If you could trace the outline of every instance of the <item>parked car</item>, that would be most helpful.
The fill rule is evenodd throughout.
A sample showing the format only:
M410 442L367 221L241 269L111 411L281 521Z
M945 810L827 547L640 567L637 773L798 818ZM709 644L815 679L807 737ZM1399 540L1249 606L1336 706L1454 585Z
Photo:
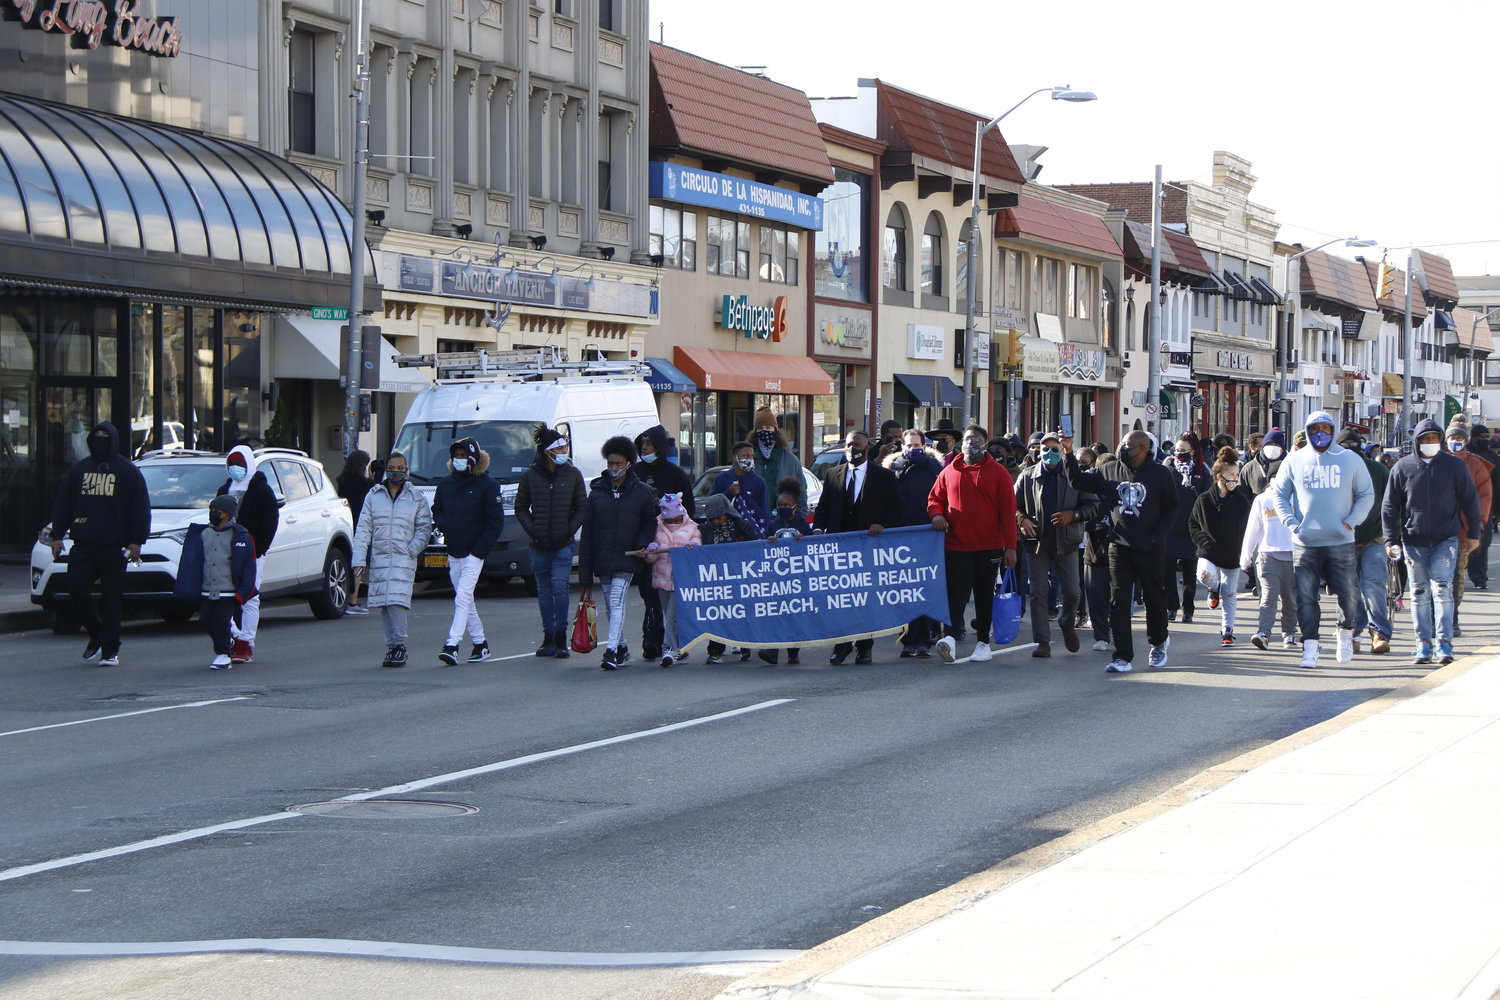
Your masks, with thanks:
M694 517L700 520L704 517L706 499L710 494L713 482L719 474L729 470L729 465L719 465L711 468L696 480L693 487L694 507ZM822 480L809 469L803 467L802 474L809 511L809 517L816 509L823 490ZM775 498L770 496L768 505L774 508ZM774 489L774 484L768 484L768 489Z
M259 467L278 499L281 517L274 542L267 554L261 593L266 597L305 596L315 617L329 619L342 616L350 594L352 579L350 566L354 529L351 512L320 464L301 451L264 447L255 451ZM127 565L124 602L127 609L155 611L168 621L187 621L197 608L174 599L173 594L182 548L190 523L207 523L209 503L227 478L223 454L179 449L147 453L135 461L148 486L152 505L150 537L142 547L140 565ZM53 560L51 524L43 526L31 554L31 601L47 610L55 633L70 634L80 626L68 597L66 573L71 541L65 538L62 555Z
M845 452L843 444L839 443L828 447L819 452L809 464L809 469L820 482L829 468L845 460Z

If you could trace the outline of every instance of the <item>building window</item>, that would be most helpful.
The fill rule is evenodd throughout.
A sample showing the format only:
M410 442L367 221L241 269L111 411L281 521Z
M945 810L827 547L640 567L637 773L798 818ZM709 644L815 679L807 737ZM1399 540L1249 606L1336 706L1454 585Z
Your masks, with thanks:
M574 0L553 0L553 10L554 14L565 16L572 16L572 9Z
M617 16L615 6L617 0L599 0L599 28L608 31L616 31L616 24Z
M961 227L959 237L955 249L956 266L954 291L959 298L966 301L968 294L968 284L971 274L975 275L978 282L975 289L976 302L982 301L983 289L983 269L982 265L975 269L970 268L970 246L972 230L972 220L965 219ZM977 260L983 262L982 247L977 247Z
M730 277L749 278L749 272L750 224L735 217L719 217L710 215L708 219L708 272Z
M899 291L909 291L907 229L905 215L898 204L892 207L886 221L883 237L882 270L882 283L884 288Z
M815 295L863 303L868 300L867 273L867 234L869 177L843 168L834 167L834 184L822 192L825 208L823 229L813 233L815 258Z
M430 177L434 175L435 163L433 156L433 85L435 62L432 58L418 57L410 82L408 127L410 156L408 170L411 174Z
M289 61L289 146L292 151L307 154L317 154L317 132L315 86L316 82L316 57L317 39L315 33L299 28L291 33Z
M697 217L695 212L653 205L650 209L650 255L661 255L663 266L692 271L696 269Z
M1093 299L1096 294L1094 283L1094 268L1085 265L1068 264L1068 316L1080 319L1090 319L1093 311Z
M393 151L393 142L391 137L390 78L384 69L396 55L390 47L373 46L370 62L368 147L372 165L381 168L388 167L389 161L385 155Z
M471 105L470 84L475 78L476 71L466 68L455 74L452 90L452 157L453 179L456 184L470 185L474 178L474 150L472 138L474 115Z
M600 113L599 122L597 175L598 189L598 208L603 211L627 211L625 189L621 186L617 161L625 143L620 133L624 127L625 115L617 110Z
M1004 253L1003 262L1004 271L1001 307L1019 311L1025 309L1024 292L1025 256L1021 251L1009 250Z
M923 294L939 296L945 293L943 265L945 249L944 245L942 219L937 213L933 212L929 216L924 227L921 248L921 266L920 289Z
M1039 256L1034 259L1033 294L1036 307L1035 311L1053 315L1060 315L1059 308L1060 304L1059 297L1061 278L1061 261Z
M782 230L763 224L760 228L759 245L760 261L759 276L762 280L774 283L793 285L798 284L799 250L799 233Z

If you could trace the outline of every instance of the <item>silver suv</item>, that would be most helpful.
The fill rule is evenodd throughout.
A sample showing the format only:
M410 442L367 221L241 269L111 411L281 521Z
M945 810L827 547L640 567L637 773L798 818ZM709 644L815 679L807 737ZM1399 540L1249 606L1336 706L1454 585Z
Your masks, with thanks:
M256 449L257 470L263 472L278 500L280 516L275 540L267 553L261 591L265 597L305 596L315 617L327 620L342 616L350 595L352 580L350 565L354 527L348 503L340 497L320 464L301 451L277 448ZM206 523L209 503L227 479L224 456L213 452L173 450L146 453L135 461L145 479L151 499L151 535L142 547L140 565L126 565L125 608L154 611L167 620L186 621L197 608L173 598L180 554L190 523ZM53 560L51 524L42 528L31 554L31 602L48 610L54 632L68 635L80 627L69 600L66 573L71 541L64 539L63 555Z

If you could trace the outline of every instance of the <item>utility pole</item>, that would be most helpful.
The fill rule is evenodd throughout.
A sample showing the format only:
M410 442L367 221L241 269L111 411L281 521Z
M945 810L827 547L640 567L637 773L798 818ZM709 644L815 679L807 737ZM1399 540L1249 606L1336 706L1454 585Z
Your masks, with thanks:
M1161 388L1161 273L1162 213L1162 165L1156 164L1152 192L1150 290L1147 361L1148 373L1146 430L1153 435L1157 433Z
M344 375L345 401L343 451L344 457L357 448L361 417L362 328L363 324L366 241L365 191L368 160L369 90L368 54L370 33L368 0L355 0L356 48L353 93L355 112L352 175L352 217L350 239L350 302L348 314L348 344Z
M1414 264L1416 251L1409 248L1406 275L1403 330L1403 381L1402 402L1396 446L1404 452L1408 449L1411 426L1412 386L1414 376L1414 352L1412 330L1412 297L1415 278Z

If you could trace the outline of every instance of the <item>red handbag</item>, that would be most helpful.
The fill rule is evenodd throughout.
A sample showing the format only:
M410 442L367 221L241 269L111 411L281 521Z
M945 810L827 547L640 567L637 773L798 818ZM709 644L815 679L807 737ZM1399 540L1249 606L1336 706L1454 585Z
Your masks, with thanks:
M570 646L573 652L584 654L592 652L597 647L595 604L592 597L590 588L584 588L574 620Z

